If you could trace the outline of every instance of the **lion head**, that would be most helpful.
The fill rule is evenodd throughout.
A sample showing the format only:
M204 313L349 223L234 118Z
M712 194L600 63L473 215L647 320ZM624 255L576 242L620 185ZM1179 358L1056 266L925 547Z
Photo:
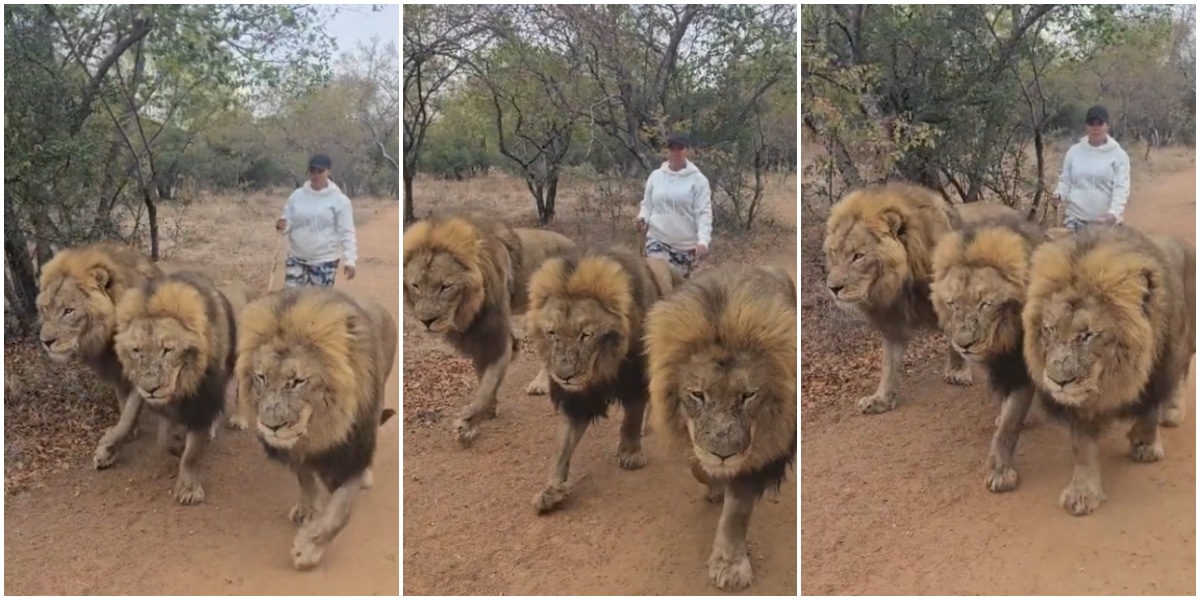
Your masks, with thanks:
M955 350L970 360L977 361L1019 350L1022 338L1021 312L1024 302L1031 242L1016 225L992 224L949 233L938 242L933 257L933 280L931 284L931 300L940 324Z
M950 206L934 192L914 185L893 183L861 189L851 193L832 208L823 245L828 270L826 282L829 290L838 305L847 309L888 304L896 300L907 282L927 279L930 274L930 255L939 236L950 230L954 217Z
M483 308L490 288L503 285L502 277L511 278L510 258L502 244L478 220L462 216L441 219L431 219L414 224L404 235L404 302L408 311L430 331L438 333L450 330L465 331Z
M797 417L796 360L797 355L795 285L782 270L762 267L750 269L721 268L706 272L652 308L645 323L652 409L661 429L681 436L685 430L697 463L711 476L728 478L760 468L794 450Z
M211 317L207 304L206 290L191 282L187 275L173 275L168 278L147 283L143 288L131 290L124 295L117 307L117 329L114 339L114 349L127 379L149 404L162 406L199 388L207 369L214 360L213 346L217 335L213 329L221 324Z
M547 260L530 279L530 310L527 318L532 342L551 379L567 391L578 392L615 377L630 348L639 318L633 280L640 274L633 272L614 254L592 254L576 260L559 257Z
M101 243L62 250L44 266L39 284L40 291L35 301L40 319L40 340L49 357L62 363L76 353L84 357L91 357L107 351L116 326L116 305L126 291L157 275L157 268L148 258L131 248L111 243Z
M312 287L289 288L254 301L245 310L239 324L237 371L240 398L257 409L257 429L259 437L270 447L310 454L337 446L348 438L360 411L374 409L364 405L375 385L373 369L379 369L370 340L376 339L372 327L387 326L383 323L375 324L355 300L337 290ZM372 412L371 420L379 420L379 416Z
M1028 294L1022 317L1025 332L1024 353L1032 379L1062 405L1080 407L1086 403L1099 410L1136 399L1154 366L1166 328L1169 285L1160 252L1143 235L1127 227L1087 229L1074 236L1057 239L1041 246L1032 256Z

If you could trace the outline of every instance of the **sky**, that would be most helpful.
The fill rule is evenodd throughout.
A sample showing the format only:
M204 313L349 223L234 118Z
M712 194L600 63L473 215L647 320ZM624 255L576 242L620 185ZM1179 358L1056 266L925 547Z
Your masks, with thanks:
M361 42L366 42L373 36L379 36L382 45L392 40L398 50L400 46L400 8L398 4L385 5L381 12L372 12L368 4L353 5L349 4L341 4L337 15L327 26L326 30L338 43L338 53L352 51Z

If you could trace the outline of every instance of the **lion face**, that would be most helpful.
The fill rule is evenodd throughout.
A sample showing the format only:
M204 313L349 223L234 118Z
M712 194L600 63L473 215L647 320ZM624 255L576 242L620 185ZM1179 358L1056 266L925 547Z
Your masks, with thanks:
M116 307L102 294L90 292L68 277L59 285L44 285L36 300L40 324L40 340L49 357L56 362L64 362L80 349L82 339L98 327L107 327L102 314L112 314Z
M834 300L842 309L854 309L869 304L872 296L885 287L897 289L909 275L904 247L894 236L873 231L863 222L855 221L846 226L831 226L823 245L828 270L826 284Z
M540 354L549 375L559 386L570 392L578 392L615 375L619 364L628 350L628 338L618 317L603 307L596 298L575 298L551 297L530 319L535 329Z
M202 342L195 333L188 330L177 320L170 318L134 319L114 337L114 348L126 376L144 399L152 405L161 406L173 401L180 386L180 376L185 366L198 360Z
M282 355L275 354L275 348L265 347L248 357L250 378L249 395L248 400L258 407L257 430L260 438L270 446L282 449L292 449L304 438L309 435L309 426L315 412L328 402L327 398L330 392L321 376L320 365L302 349L289 349Z
M1021 332L1021 309L1025 291L993 268L954 267L931 284L931 299L940 324L955 350L969 360L978 362L992 356L1018 349Z
M484 296L482 284L478 271L467 268L446 252L430 252L406 262L404 270L404 300L407 308L428 331L439 333L452 329L465 329L482 306Z
M1105 326L1112 321L1105 317L1103 309L1088 298L1071 299L1060 296L1044 304L1040 327L1041 351L1045 360L1041 384L1060 404L1078 406L1104 389L1105 365L1113 361L1120 361L1128 351Z
M715 476L733 476L738 474L751 453L757 429L758 418L768 410L770 405L782 401L772 397L772 387L763 383L771 380L763 361L710 348L693 356L677 373L677 385L674 392L684 415L696 459L704 470Z

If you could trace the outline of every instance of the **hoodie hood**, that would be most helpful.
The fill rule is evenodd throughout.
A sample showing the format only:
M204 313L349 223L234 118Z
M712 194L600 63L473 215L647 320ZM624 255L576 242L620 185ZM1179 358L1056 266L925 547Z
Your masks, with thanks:
M303 185L302 188L306 194L316 196L326 196L338 194L342 194L340 188L330 179L325 187L320 190L314 190L311 185L311 180L306 180Z
M669 161L663 162L659 170L665 175L673 177L687 177L701 172L696 166L688 160L685 159L685 164L684 168L678 171L671 170Z
M1090 152L1109 152L1115 149L1121 148L1120 144L1115 139L1109 135L1106 135L1106 140L1101 146L1094 146L1089 143L1089 139L1086 135L1080 138L1079 143L1082 150Z

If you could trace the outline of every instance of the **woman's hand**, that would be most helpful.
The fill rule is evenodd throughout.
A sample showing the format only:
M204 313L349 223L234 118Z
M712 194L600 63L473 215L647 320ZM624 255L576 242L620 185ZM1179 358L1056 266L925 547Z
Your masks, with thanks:
M637 218L635 221L635 225L639 233L645 234L647 229L645 220L641 218Z
M696 257L698 258L704 256L707 252L707 246L703 244L698 244L695 249Z
M281 232L285 230L287 225L287 219L281 219L276 220L275 227L278 232Z
M1062 199L1060 195L1056 193L1051 196L1051 201L1056 205L1061 203Z

